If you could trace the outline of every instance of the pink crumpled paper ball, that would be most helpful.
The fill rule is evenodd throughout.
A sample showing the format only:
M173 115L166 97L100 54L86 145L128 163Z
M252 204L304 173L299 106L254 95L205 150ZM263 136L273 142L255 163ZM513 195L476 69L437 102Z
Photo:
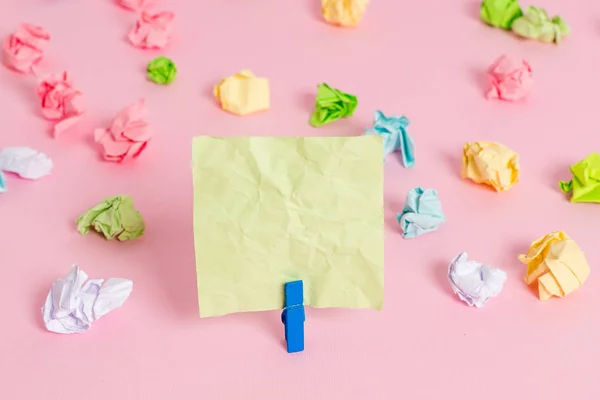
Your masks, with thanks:
M135 103L128 106L118 113L108 128L101 128L94 130L95 142L99 143L103 151L103 158L108 161L123 162L135 158L140 155L147 145L152 136L152 133L146 120L147 112L144 99L141 99Z
M28 73L32 72L32 67L38 64L43 58L46 45L50 39L50 35L42 27L30 24L22 24L16 31L5 39L2 44L3 62L10 68L23 73Z
M54 136L57 137L63 132L71 127L80 120L85 110L83 93L74 88L68 77L67 71L57 74L50 75L43 79L40 84L36 89L36 93L41 101L41 108L42 114L46 119L51 120L58 121L54 128Z
M129 41L136 47L144 49L164 49L170 40L172 29L172 23L175 16L173 12L167 11L152 14L143 10L139 19L129 33L128 36Z
M490 67L488 71L489 88L486 95L487 99L500 99L508 101L516 101L521 99L528 95L533 85L532 70L529 64L524 59L513 59L505 55L503 55L494 62Z
M132 11L139 11L151 5L151 2L148 0L116 0L117 4L123 8Z

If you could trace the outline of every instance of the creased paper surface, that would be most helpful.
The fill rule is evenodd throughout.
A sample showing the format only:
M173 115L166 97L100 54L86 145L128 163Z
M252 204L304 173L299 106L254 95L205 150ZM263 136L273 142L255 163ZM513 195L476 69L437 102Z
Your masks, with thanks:
M283 286L285 282L301 279L304 283L304 304L312 307L383 308L383 189L382 138L373 134L359 137L276 137L232 137L226 138L196 137L193 143L194 206L194 230L199 300L201 316L206 317L239 312L281 309L284 303Z

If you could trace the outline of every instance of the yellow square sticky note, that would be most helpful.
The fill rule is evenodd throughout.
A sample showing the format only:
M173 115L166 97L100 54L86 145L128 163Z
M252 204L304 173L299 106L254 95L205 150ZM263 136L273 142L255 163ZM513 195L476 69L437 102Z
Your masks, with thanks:
M382 138L373 134L357 137L231 137L227 138L195 137L193 143L194 210L194 233L199 304L202 318L239 312L281 309L284 304L284 284L289 281L304 280L304 305L317 307L368 308L381 309L383 304L384 242Z

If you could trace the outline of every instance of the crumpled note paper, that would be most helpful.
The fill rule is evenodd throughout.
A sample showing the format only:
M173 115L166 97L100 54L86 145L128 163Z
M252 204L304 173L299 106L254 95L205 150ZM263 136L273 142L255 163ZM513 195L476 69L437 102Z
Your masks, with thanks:
M141 215L134 207L133 199L127 195L118 195L104 200L97 205L89 209L79 216L76 222L78 231L83 235L87 235L91 228L102 234L109 240L116 238L120 241L132 240L141 236L145 230L145 224Z
M413 189L408 193L404 207L401 213L397 213L397 219L402 231L402 237L406 239L411 239L426 233L435 231L445 220L445 216L442 211L441 203L437 197L437 191L433 189L425 189L418 187Z
M119 162L127 161L137 157L144 151L152 137L152 131L146 121L147 115L147 111L144 98L128 106L119 112L108 128L102 128L96 129L94 133L96 142L99 143L103 151L103 156L105 160Z
M415 158L414 155L414 144L412 139L406 129L410 122L405 116L391 116L387 117L380 111L376 109L374 117L373 127L366 130L365 135L380 135L383 139L384 161L388 154L400 149L402 157L402 162L405 168L410 168L414 167Z
M27 179L35 180L50 174L53 167L53 161L46 155L31 148L22 146L16 147L6 147L0 150L0 170L17 174L22 178Z
M503 285L507 278L506 273L500 269L485 265L475 261L468 261L468 253L462 252L451 261L448 272L448 278L453 291L459 298L470 306L481 308L487 303L490 298L498 296L503 289Z
M56 137L80 121L85 110L83 94L75 88L69 79L66 71L59 74L50 75L43 79L35 91L41 102L42 115L49 120L57 121L54 127L54 136Z
M463 150L462 167L461 175L463 179L467 178L478 184L484 184L492 187L499 192L507 191L518 182L520 174L520 167L518 154L502 144L496 142L480 141L480 142L465 143Z
M600 203L600 155L595 152L589 155L583 160L569 167L573 177L569 182L560 181L560 188L565 193L573 192L570 199L571 202L577 202Z
M214 88L214 95L223 109L234 114L241 115L245 115L269 109L270 105L269 82L267 78L261 78L257 77L249 70L242 70L234 75L222 79Z
M304 306L382 309L384 290L384 241L382 138L373 134L356 137L197 137L193 139L194 233L199 302L202 318L239 312L282 309L284 304L283 287L287 281L304 280Z
M116 0L116 3L123 8L128 10L131 11L139 11L149 6L152 3L148 0Z
M367 7L369 0L322 0L322 13L326 21L331 24L350 27L353 27L358 25L362 19Z
M0 193L6 192L7 190L6 183L6 179L1 169L0 171Z
M177 69L173 61L166 57L160 56L152 60L147 66L147 73L148 79L155 83L160 84L166 85L171 83L175 78L177 73Z
M493 26L508 30L510 29L512 24L515 20L523 15L522 9L519 4L518 0L483 0L481 4L480 15L481 20L487 24Z
M88 279L88 275L74 264L71 270L66 277L56 280L52 285L41 311L47 330L60 334L84 333L101 317L122 306L131 293L134 283L130 280L121 278L97 279Z
M30 24L22 24L16 31L5 39L2 44L3 60L6 66L19 72L26 73L31 73L33 67L39 63L43 58L45 49L50 37L49 33L45 31L42 27Z
M511 28L513 32L522 37L537 40L546 43L554 43L559 44L564 36L570 35L570 28L560 16L554 16L551 20L548 16L545 10L531 5L523 16L514 21Z
M527 96L531 90L533 85L532 70L529 64L524 59L513 59L505 55L503 55L494 62L488 69L488 79L489 87L486 93L487 99L499 99L509 101L517 101Z
M518 255L519 260L527 266L525 281L528 285L538 283L538 298L543 301L555 296L563 297L571 293L584 284L590 273L590 269L584 254L575 241L562 231L556 231L548 234L532 243L527 255Z
M161 49L165 48L170 40L172 32L172 23L176 14L170 11L165 11L152 14L143 10L139 19L129 33L128 36L129 41L136 47L143 49Z
M358 104L357 97L339 90L331 87L326 82L318 85L315 108L312 115L309 123L315 128L342 118L352 116Z

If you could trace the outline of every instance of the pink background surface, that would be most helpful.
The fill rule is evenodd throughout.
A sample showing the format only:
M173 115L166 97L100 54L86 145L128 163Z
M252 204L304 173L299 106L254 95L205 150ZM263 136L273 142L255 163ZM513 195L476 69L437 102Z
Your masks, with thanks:
M53 175L33 183L9 176L9 192L0 197L2 287L0 294L2 325L0 345L1 398L10 399L268 399L418 399L593 398L598 389L600 280L595 270L583 288L567 298L541 303L523 282L524 268L516 258L533 240L552 230L564 230L582 246L594 271L600 259L598 241L599 205L570 204L557 188L558 179L569 179L568 166L599 147L597 86L600 82L600 2L537 0L537 4L562 15L574 30L561 47L519 40L506 32L486 27L478 19L478 1L373 1L359 30L336 29L320 21L317 0L184 0L160 2L177 13L175 38L165 52L135 50L123 38L137 17L106 0L3 0L0 33L3 38L23 21L42 25L53 35L43 66L52 70L68 69L78 87L86 93L89 111L79 130L56 141L49 136L50 124L41 118L33 79L0 68L0 146L27 145L45 152L55 160ZM241 314L202 320L198 318L192 226L191 138L196 135L358 135L371 124L374 109L408 116L416 148L416 168L407 171L394 156L386 162L386 286L384 310L308 310L305 353L292 355L285 353L279 312ZM52 282L67 273L74 262L92 277L125 277L135 281L133 294L123 307L99 321L84 335L61 336L44 330L39 310ZM91 141L91 129L106 125L118 110L141 97L146 97L156 135L145 155L125 166L101 161ZM462 143L477 140L499 140L522 155L522 181L508 193L499 194L459 179ZM73 222L80 213L107 196L129 193L147 222L147 234L132 243L108 242L96 235L79 236ZM505 269L509 277L502 294L480 310L467 307L453 296L446 280L447 262L462 250L474 259ZM248 117L231 116L217 108L211 95L212 86L221 78L245 67L271 80L272 110ZM483 70L502 53L525 57L533 66L536 83L531 97L518 105L483 99ZM394 219L408 191L416 186L437 188L448 220L438 232L408 241L402 240ZM317 84L324 81L358 96L360 102L355 117L316 130L308 125ZM167 88L145 81L145 63L158 54L170 55L180 69L177 81Z

